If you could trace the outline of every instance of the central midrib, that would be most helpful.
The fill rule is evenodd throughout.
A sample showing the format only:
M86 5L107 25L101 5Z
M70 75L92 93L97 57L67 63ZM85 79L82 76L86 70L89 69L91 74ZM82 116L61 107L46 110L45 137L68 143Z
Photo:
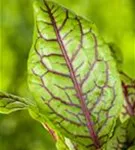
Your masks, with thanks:
M85 103L85 99L84 99L82 90L79 83L78 82L76 78L76 77L73 67L69 58L67 54L66 49L63 42L61 37L59 33L58 26L57 28L56 22L54 18L52 12L51 14L51 10L46 2L45 1L46 8L47 6L48 11L52 24L54 28L55 33L57 38L58 43L60 47L65 60L69 70L72 82L73 82L75 90L76 90L77 97L79 98L82 110L84 114L86 121L87 126L90 136L91 137L94 144L96 148L100 148L100 144L98 138L98 137L95 132L94 129L93 123L92 122L90 113Z

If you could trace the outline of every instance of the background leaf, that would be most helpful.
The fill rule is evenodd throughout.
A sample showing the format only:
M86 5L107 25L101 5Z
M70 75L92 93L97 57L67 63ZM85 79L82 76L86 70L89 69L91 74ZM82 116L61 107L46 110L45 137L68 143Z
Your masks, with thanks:
M121 79L122 83L123 92L124 96L124 103L122 112L120 116L121 121L123 122L129 118L131 116L135 116L135 80L133 79L123 72L120 72Z
M114 135L108 143L106 149L107 150L115 150L119 149L120 150L127 149L131 147L135 144L135 136L134 131L135 133L135 117L133 117L129 119L124 123L122 124L118 124L118 127L117 125L115 132L114 130Z
M8 114L15 111L24 109L28 109L29 105L29 104L25 98L23 98L9 94L8 93L0 92L0 113L3 113Z

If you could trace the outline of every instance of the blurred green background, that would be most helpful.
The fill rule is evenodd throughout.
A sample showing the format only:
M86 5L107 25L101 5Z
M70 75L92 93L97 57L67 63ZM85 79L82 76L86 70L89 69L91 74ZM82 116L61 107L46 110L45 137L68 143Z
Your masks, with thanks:
M33 27L33 11L32 4L34 0L1 0L0 11L0 90L6 91L11 93L25 97L31 97L27 85L27 60L32 41ZM96 23L100 33L106 42L112 42L116 44L121 50L123 55L123 64L122 68L127 74L133 78L135 78L135 22L134 24L135 16L135 0L112 0L114 1L106 0L54 0L59 3L64 5L72 10L78 14L84 16L89 19ZM45 131L41 125L30 117L27 111L21 111L8 115L0 115L0 150L55 150L55 146L53 141L50 135Z

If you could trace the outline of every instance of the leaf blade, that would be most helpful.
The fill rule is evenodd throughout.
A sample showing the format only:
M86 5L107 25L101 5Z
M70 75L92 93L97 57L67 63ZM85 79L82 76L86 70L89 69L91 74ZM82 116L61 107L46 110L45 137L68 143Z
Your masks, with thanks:
M28 62L29 80L29 85L36 98L37 103L44 109L49 118L61 131L67 137L76 140L79 144L84 145L84 138L85 140L85 147L89 148L90 147L97 148L101 147L108 137L110 130L112 130L121 108L122 104L122 97L123 99L119 77L117 73L116 65L111 55L109 48L103 41L96 30L95 25L81 17L76 15L67 9L52 2L48 1L44 1L44 5L36 4L35 9L35 37ZM37 93L33 91L38 91ZM76 134L80 132L80 134Z

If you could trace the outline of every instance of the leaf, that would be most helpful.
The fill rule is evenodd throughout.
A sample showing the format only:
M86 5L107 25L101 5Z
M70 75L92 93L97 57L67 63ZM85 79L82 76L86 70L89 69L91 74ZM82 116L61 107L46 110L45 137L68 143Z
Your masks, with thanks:
M132 117L122 124L118 126L117 127L114 133L114 135L108 143L106 149L107 150L126 150L134 145L135 145L135 133L134 135L135 131L135 117Z
M119 76L116 68L116 64L112 56L109 48L99 35L95 25L91 22L75 14L62 6L50 1L43 1L43 4L38 2L34 3L35 19L35 29L33 43L29 57L28 64L28 73L29 75L28 80L30 89L34 96L38 106L43 115L50 121L61 134L70 139L80 147L79 150L85 150L90 149L92 150L101 148L107 140L111 134L115 125L116 120L121 110L123 102L123 96Z
M128 76L128 75L123 72L120 72L122 83L123 92L124 96L124 103L122 112L120 116L121 121L123 122L127 120L130 116L135 116L135 80L134 80Z
M29 104L25 98L19 97L11 94L5 93L0 91L0 113L8 114L15 111L19 110L28 109L29 105Z

